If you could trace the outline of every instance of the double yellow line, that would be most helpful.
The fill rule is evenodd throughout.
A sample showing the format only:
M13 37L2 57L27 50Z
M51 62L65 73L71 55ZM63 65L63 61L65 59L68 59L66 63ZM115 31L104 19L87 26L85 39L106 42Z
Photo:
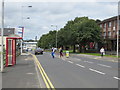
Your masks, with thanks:
M38 60L36 56L30 53L28 54L31 54L33 56L36 63L40 72L45 84L48 89L49 90L55 90L54 86L53 85L45 72L43 68Z

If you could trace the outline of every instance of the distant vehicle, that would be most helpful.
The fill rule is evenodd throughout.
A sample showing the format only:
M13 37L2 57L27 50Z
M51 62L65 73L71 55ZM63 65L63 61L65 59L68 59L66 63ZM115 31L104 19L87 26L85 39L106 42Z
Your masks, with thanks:
M36 48L35 51L35 55L39 54L43 54L43 49L40 48Z
M28 51L32 51L33 50L29 48Z

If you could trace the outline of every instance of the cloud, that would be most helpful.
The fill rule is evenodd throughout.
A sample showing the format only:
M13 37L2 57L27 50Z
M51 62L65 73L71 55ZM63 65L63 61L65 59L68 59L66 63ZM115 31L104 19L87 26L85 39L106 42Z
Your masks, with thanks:
M90 1L86 0L6 0L6 2L118 2L120 0L88 0Z
M16 27L20 26L23 24L25 28L24 39L31 39L35 37L36 36L40 37L41 35L50 32L48 31L55 29L50 27L52 26L50 25L57 25L59 30L61 28L67 23L68 20L72 20L76 17L88 16L90 18L97 19L101 19L101 20L112 17L113 16L117 15L117 4L116 2L112 3L104 2L97 2L94 0L94 2L31 2L22 2L24 3L16 2L6 2L5 5L5 26ZM26 6L31 6L32 4L32 7L30 8ZM28 17L30 17L30 19L25 19ZM23 6L24 6L22 9L20 8Z

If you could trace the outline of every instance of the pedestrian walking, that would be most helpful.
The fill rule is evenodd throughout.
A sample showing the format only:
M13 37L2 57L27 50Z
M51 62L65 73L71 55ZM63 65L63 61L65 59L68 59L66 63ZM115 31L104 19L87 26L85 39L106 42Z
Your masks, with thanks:
M61 46L59 49L60 58L61 57L63 56L63 51Z
M55 56L55 52L56 50L53 46L52 51L52 53L51 54L54 59Z
M101 56L102 58L104 54L105 56L105 51L103 47L100 49Z

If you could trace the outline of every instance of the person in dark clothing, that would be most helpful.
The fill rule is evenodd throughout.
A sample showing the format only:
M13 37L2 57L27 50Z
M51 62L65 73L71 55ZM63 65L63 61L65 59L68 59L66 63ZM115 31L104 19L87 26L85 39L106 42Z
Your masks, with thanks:
M60 56L61 58L63 55L63 51L61 46L59 50Z

